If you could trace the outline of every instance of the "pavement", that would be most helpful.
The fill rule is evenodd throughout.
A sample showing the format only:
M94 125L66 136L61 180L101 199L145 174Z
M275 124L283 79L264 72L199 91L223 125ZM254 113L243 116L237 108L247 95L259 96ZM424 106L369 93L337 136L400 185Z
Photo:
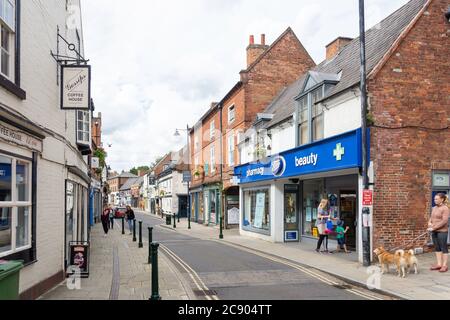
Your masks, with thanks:
M435 263L435 253L429 253L418 255L419 265L419 274L409 274L404 278L398 278L392 267L390 274L381 275L378 264L368 268L363 266L357 261L356 253L348 254L343 253L327 254L320 254L315 252L310 243L275 243L240 235L238 229L223 230L224 240L219 240L219 229L215 227L209 227L191 222L191 229L187 229L187 219L181 219L177 225L176 232L200 239L218 241L224 244L266 254L291 261L320 271L357 286L370 289L375 292L401 299L412 300L450 300L450 272L444 274L429 270L430 266ZM172 226L161 225L160 228L173 229Z
M113 230L109 231L107 237L103 236L103 230L101 224L95 225L91 231L90 276L85 279L81 279L80 289L70 290L67 285L67 280L39 298L41 300L148 300L151 295L151 274L152 266L148 264L148 240L143 240L144 248L138 248L138 242L133 242L132 237L126 228L125 236L121 234L121 227L118 219ZM194 293L185 279L168 258L159 249L158 253L159 293L162 300L196 300Z

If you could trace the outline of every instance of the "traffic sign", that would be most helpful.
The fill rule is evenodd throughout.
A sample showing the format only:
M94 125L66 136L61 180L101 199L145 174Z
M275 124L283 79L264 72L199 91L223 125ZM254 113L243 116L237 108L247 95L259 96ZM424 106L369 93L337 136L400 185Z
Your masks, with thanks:
M373 190L364 190L363 193L363 206L372 206L373 204Z

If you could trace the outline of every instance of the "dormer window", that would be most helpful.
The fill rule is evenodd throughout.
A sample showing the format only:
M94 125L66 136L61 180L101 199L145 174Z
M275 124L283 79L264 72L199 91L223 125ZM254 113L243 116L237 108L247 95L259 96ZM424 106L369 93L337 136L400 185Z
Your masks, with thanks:
M327 94L339 81L341 75L331 74L327 74L310 71L300 95L296 97L297 103L297 146L303 145L323 139L324 135L323 106L319 103Z

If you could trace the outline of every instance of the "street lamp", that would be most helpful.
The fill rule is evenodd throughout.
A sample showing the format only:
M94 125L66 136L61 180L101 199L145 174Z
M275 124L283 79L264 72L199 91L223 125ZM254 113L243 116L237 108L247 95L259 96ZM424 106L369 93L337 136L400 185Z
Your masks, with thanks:
M174 136L176 137L180 137L180 132L178 131L186 131L187 143L187 159L188 169L190 170L189 162L190 158L190 151L189 136L190 130L191 130L187 124L186 129L176 129ZM188 229L191 229L191 223L190 196L190 181L187 181L187 201L188 221Z

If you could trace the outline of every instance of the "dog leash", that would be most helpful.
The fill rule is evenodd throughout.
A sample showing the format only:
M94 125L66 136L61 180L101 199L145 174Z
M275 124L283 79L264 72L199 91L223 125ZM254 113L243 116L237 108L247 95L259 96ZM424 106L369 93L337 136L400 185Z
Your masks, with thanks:
M405 244L409 244L414 242L418 239L424 236L424 235L428 235L429 233L428 231L422 234L410 241ZM401 248L403 247L405 248L409 247L405 245L403 246L399 246L389 250L387 251L393 251Z

